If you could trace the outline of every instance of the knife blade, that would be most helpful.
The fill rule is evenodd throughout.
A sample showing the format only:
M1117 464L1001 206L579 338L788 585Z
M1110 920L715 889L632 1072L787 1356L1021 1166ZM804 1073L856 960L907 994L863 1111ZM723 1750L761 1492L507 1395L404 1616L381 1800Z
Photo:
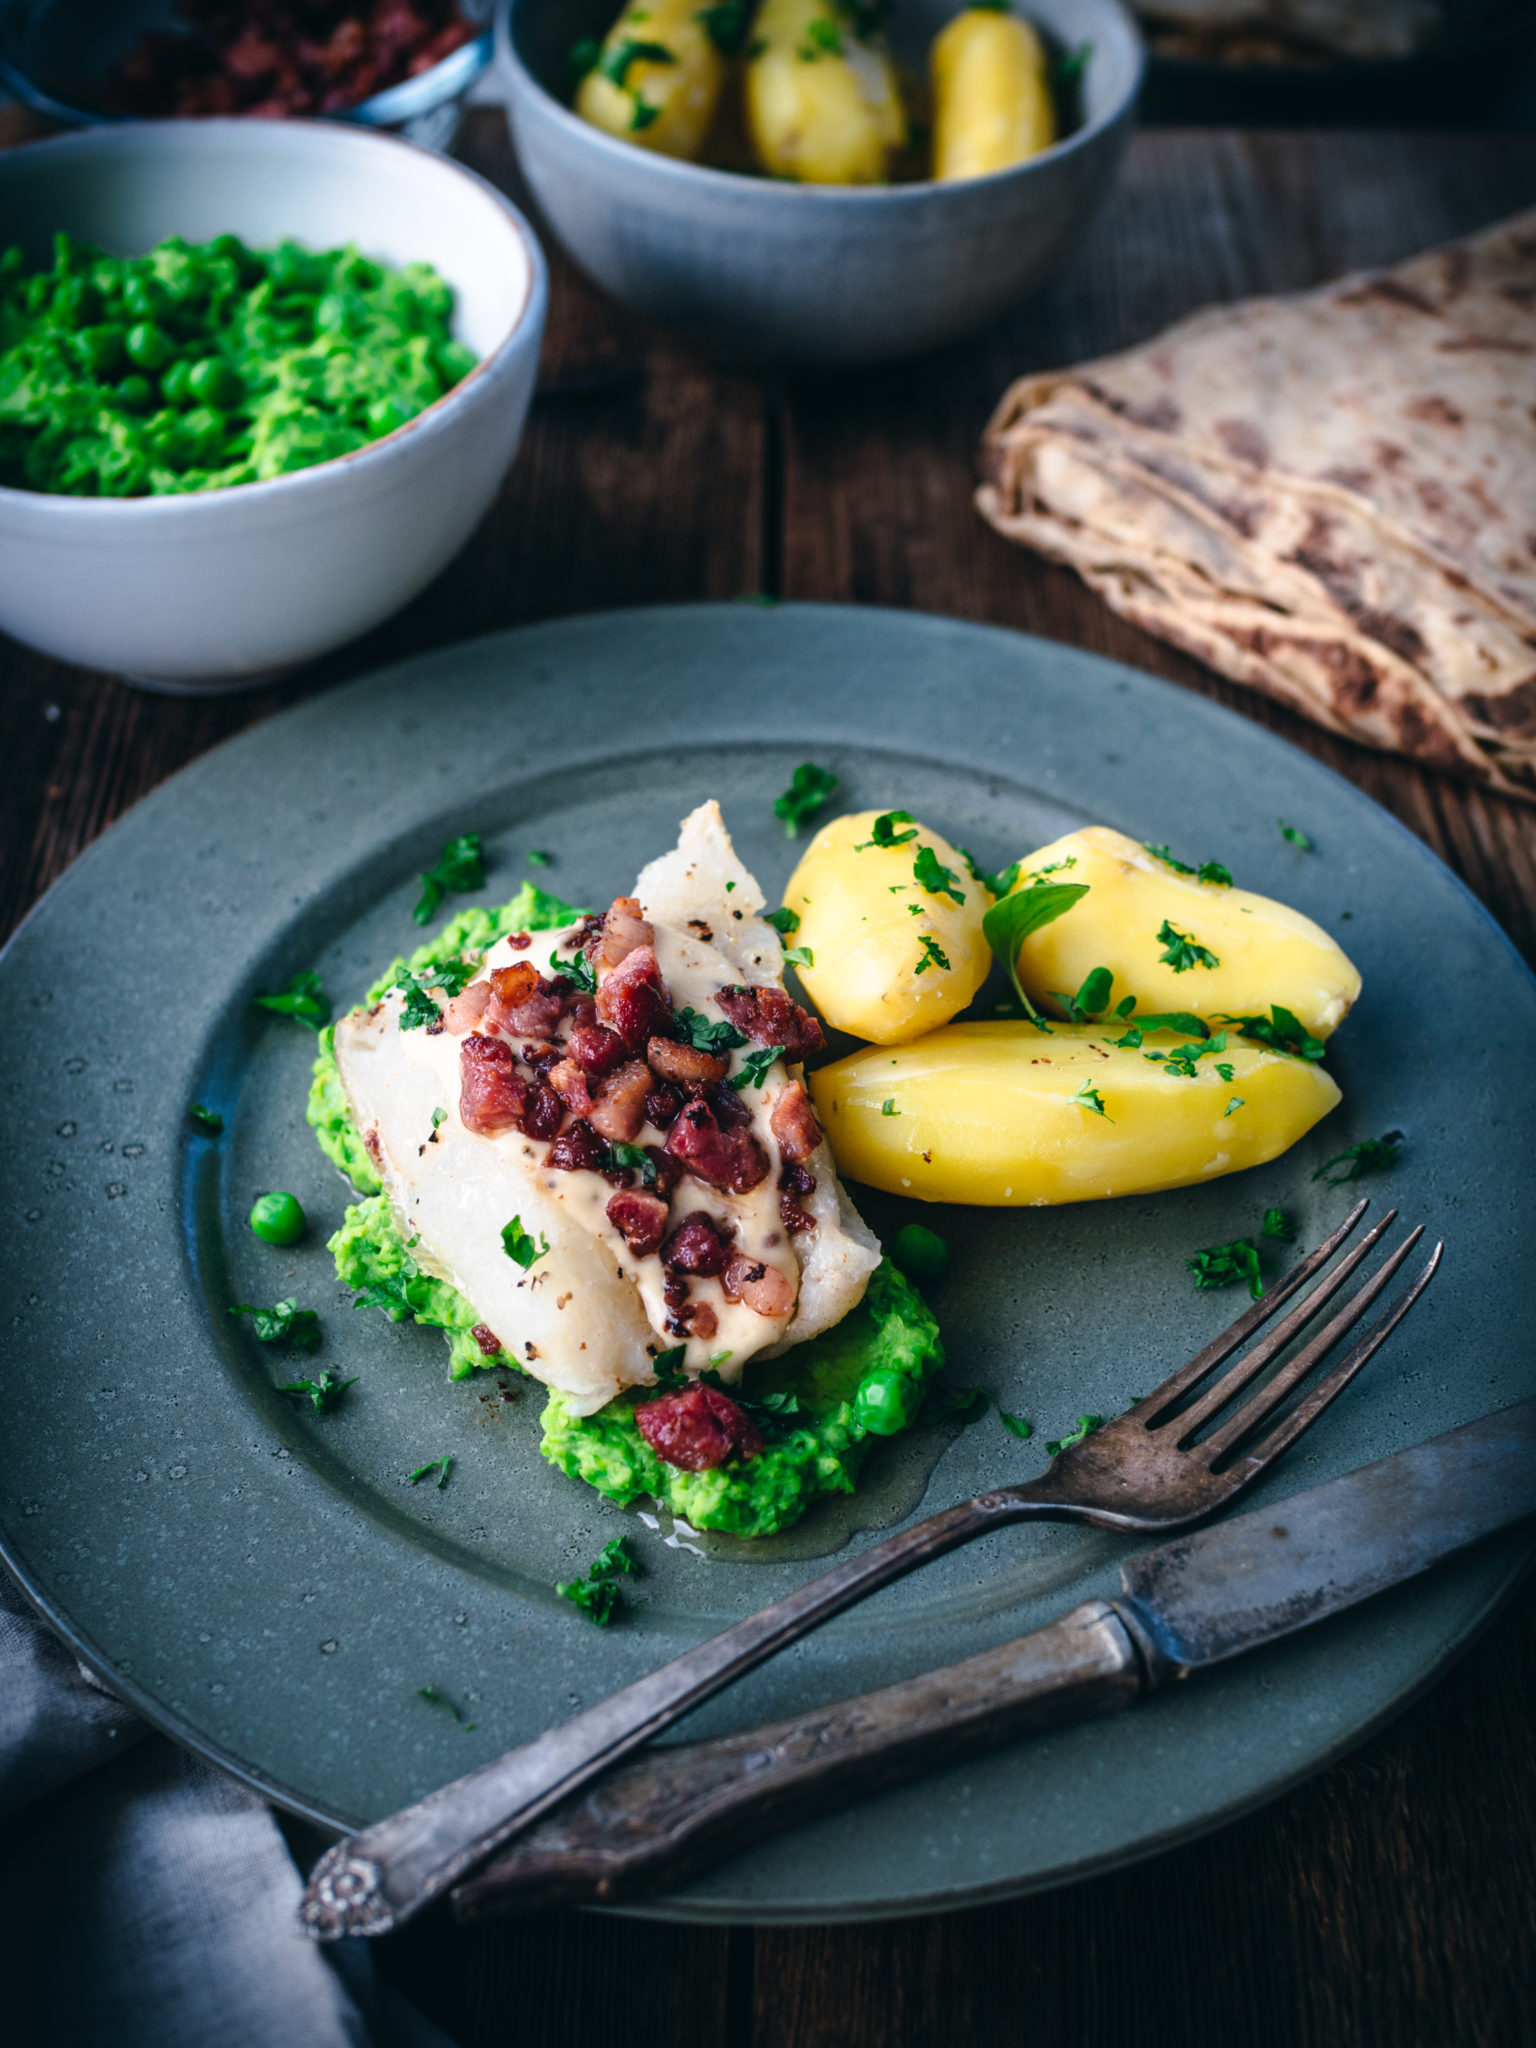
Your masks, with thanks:
M1285 1500L1133 1557L1122 1566L1120 1596L1086 1603L1046 1627L953 1666L776 1723L715 1740L650 1750L560 1804L451 1894L459 1916L468 1919L559 1904L627 1901L672 1885L798 1819L1044 1728L1130 1706L1151 1692L1298 1631L1405 1581L1536 1511L1536 1402L1534 1398Z

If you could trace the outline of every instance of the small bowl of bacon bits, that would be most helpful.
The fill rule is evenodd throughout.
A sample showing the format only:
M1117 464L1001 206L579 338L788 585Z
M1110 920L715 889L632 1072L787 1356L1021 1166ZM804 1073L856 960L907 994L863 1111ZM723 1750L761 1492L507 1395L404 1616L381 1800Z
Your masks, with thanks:
M173 0L6 0L0 0L0 77L35 110L72 126L124 120L237 115L271 119L330 117L391 129L430 147L447 148L452 142L463 98L491 58L490 0Z

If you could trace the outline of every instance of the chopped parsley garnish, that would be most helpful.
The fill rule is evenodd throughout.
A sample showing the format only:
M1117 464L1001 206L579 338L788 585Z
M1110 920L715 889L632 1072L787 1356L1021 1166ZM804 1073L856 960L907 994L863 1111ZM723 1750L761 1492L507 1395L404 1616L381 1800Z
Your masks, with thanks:
M783 1056L785 1048L779 1045L759 1049L744 1056L741 1070L730 1078L730 1086L739 1091L749 1086L762 1088L765 1084L767 1074L772 1065Z
M638 90L634 95L630 123L631 131L642 131L658 119L661 111L659 107L645 100Z
M455 1462L452 1454L447 1454L418 1468L408 1475L408 1483L414 1486L420 1483L434 1473L438 1474L436 1482L436 1490L443 1490L446 1486Z
M652 1364L658 1391L671 1391L687 1387L688 1381L682 1367L686 1354L686 1346L681 1344L670 1348L657 1355Z
M678 60L667 46L653 41L635 40L625 38L601 57L596 67L604 78L618 88L625 88L629 71L633 64L640 61L669 65L675 64Z
M467 1720L457 1705L435 1685L429 1685L418 1689L418 1697L429 1704L449 1714L457 1724L467 1732L474 1729L475 1723Z
M814 952L809 948L804 946L785 949L783 957L786 965L796 968L814 967Z
M939 861L932 848L922 845L917 851L913 871L915 880L926 893L947 895L956 905L964 905L965 897L956 872Z
M1233 883L1232 874L1221 862L1209 861L1201 864L1197 867L1184 862L1175 857L1166 845L1155 845L1143 842L1144 848L1156 858L1180 874L1193 875L1201 882L1230 887Z
M834 22L823 18L814 18L806 25L806 42L797 48L796 55L801 62L813 62L823 55L840 56L844 46L841 31Z
M1003 1425L1008 1432L1017 1438L1025 1441L1033 1436L1033 1425L1027 1420L1000 1407L997 1412Z
M595 68L602 53L602 40L595 37L582 37L571 46L568 53L568 61L572 71L579 79Z
M482 842L478 834L468 832L443 845L438 861L422 875L422 894L412 913L414 923L422 926L432 920L448 892L462 893L477 890L483 886L485 878L485 862Z
M447 1119L448 1114L447 1110L441 1107L437 1107L433 1110L431 1120L432 1128L435 1132Z
M187 1113L188 1120L192 1123L206 1136L215 1137L221 1134L225 1128L225 1119L219 1114L210 1110L200 1103L195 1103L189 1106Z
M258 1341L267 1343L287 1340L309 1354L317 1351L322 1341L318 1317L313 1310L299 1308L293 1299L287 1299L267 1308L246 1304L231 1307L228 1312L233 1316L251 1316L252 1330Z
M904 810L895 810L878 815L874 820L871 840L857 844L854 850L859 851L873 849L889 850L916 839L917 829L911 813ZM898 825L906 825L912 829L901 831L896 829Z
M1368 1173L1388 1170L1399 1162L1403 1141L1403 1133L1392 1130L1379 1139L1370 1138L1363 1140L1332 1158L1312 1174L1311 1179L1325 1181L1327 1185L1336 1186L1355 1180ZM1345 1171L1334 1173L1331 1169L1343 1166Z
M814 763L807 762L799 765L794 771L789 788L773 803L773 812L784 824L787 837L794 838L816 813L828 802L839 786L837 777Z
M1021 862L1015 861L1003 870L994 874L983 869L977 862L972 854L962 847L956 847L973 879L991 895L995 898L1006 896L1012 889L1018 878Z
M306 969L296 974L282 991L257 995L252 999L256 1005L276 1013L293 1017L309 1025L318 1032L331 1018L331 1004L322 987L319 972Z
M1036 883L1024 890L1005 896L984 915L983 932L996 957L1006 966L1018 1000L1032 1020L1036 1014L1020 983L1017 969L1018 955L1023 942L1032 933L1059 918L1089 892L1087 885Z
M1315 852L1315 846L1309 835L1299 828L1288 824L1282 819L1276 819L1282 838L1304 852Z
M505 1254L524 1270L528 1270L549 1251L549 1244L546 1236L541 1235L537 1240L523 1228L519 1217L514 1216L502 1229L501 1238Z
M455 960L424 969L419 977L402 963L396 970L392 986L404 992L399 1029L406 1030L428 1026L441 1021L442 1013L430 990L440 989L450 997L457 996L477 972L476 964L462 960Z
M324 1415L334 1407L342 1395L356 1380L356 1376L340 1381L331 1369L327 1368L318 1380L306 1379L280 1386L277 1391L285 1395L308 1399L317 1414Z
M1296 1226L1283 1209L1274 1206L1264 1211L1260 1232L1261 1237L1287 1243L1295 1241Z
M539 868L549 868L553 863L553 856L547 851L536 849L529 849L524 856L527 864Z
M1277 1004L1272 1006L1270 1016L1225 1016L1224 1021L1235 1028L1239 1035L1266 1045L1272 1049L1311 1061L1323 1059L1326 1049L1324 1042L1312 1035L1290 1009Z
M1056 66L1055 75L1057 88L1066 88L1078 82L1092 57L1094 45L1091 41L1086 41L1060 56Z
M947 1244L937 1233L920 1224L907 1224L900 1229L889 1254L893 1262L913 1281L932 1282L942 1279L947 1269L949 1256Z
M883 1101L881 1113L883 1117L893 1117L900 1114L895 1103L895 1098L888 1098Z
M1218 957L1195 941L1192 935L1180 934L1166 918L1156 935L1156 941L1166 949L1159 957L1160 963L1169 965L1175 973L1182 973L1196 966L1213 969L1220 965Z
M557 1584L556 1592L579 1608L598 1626L605 1626L610 1622L620 1599L619 1577L633 1575L640 1571L639 1563L628 1553L626 1537L620 1536L611 1540L598 1555L583 1578Z
M1101 1016L1108 1007L1113 985L1113 976L1110 970L1101 967L1091 970L1075 995L1052 990L1053 999L1062 1005L1072 1022L1090 1022ZM1127 1015L1134 1006L1135 998L1128 998L1117 1010L1117 1015Z
M1089 1435L1102 1426L1103 1418L1092 1414L1079 1416L1070 1430L1059 1440L1048 1440L1044 1447L1047 1455L1053 1457L1065 1450L1084 1441Z
M579 992L590 995L596 994L596 979L594 970L583 952L578 948L569 960L562 962L558 952L552 952L549 958L549 965L555 974L571 982Z
M637 1175L642 1186L649 1188L657 1183L659 1177L657 1165L648 1152L636 1145L620 1141L612 1144L608 1149L607 1160L608 1169L617 1172L632 1172Z
M1228 1102L1222 1114L1224 1119L1230 1117L1235 1110L1245 1106L1245 1099L1233 1096Z
M1069 870L1077 865L1077 856L1067 856L1038 870L1029 871L1028 878L1031 886L1035 886L1050 875Z
M1115 1121L1109 1119L1101 1096L1097 1090L1085 1082L1077 1090L1069 1099L1069 1105L1082 1107L1103 1118L1107 1121Z
M1142 1053L1144 1058L1154 1063L1164 1063L1167 1075L1188 1078L1197 1078L1197 1063L1200 1058L1220 1053L1226 1046L1226 1033L1221 1031L1203 1042L1188 1042L1167 1051L1155 1050ZM1231 1080L1231 1070L1218 1065L1216 1071L1226 1080Z
M745 41L752 14L751 0L717 0L715 4L697 11L694 18L701 22L710 38L725 57L732 58L739 53Z
M936 938L929 933L920 937L922 951L914 970L915 975L919 976L931 966L936 966L947 971L951 969L951 962L941 949Z
M786 906L766 914L764 921L770 925L783 937L791 937L798 931L801 923L798 913Z
M1238 1281L1246 1282L1251 1298L1256 1301L1262 1297L1264 1290L1257 1248L1251 1238L1243 1237L1226 1244L1201 1250L1185 1261L1187 1269L1194 1274L1196 1288L1202 1290L1219 1289Z
M745 1045L748 1041L738 1029L728 1022L711 1020L689 1007L685 1007L678 1016L684 1040L695 1049L717 1056Z

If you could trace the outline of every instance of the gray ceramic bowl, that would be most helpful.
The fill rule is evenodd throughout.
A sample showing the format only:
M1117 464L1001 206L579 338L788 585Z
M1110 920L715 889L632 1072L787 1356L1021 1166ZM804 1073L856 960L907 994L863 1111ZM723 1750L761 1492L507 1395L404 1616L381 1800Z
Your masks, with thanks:
M552 230L583 269L623 303L688 332L710 351L751 362L851 366L899 358L947 344L981 328L1037 289L1072 252L1107 192L1127 138L1143 67L1142 41L1119 0L1028 0L1027 13L1065 50L1092 45L1081 83L1082 122L1060 144L1014 169L971 182L858 188L791 185L682 163L611 138L571 112L569 51L578 38L605 33L615 14L614 0L502 0L497 11L497 58L507 90L511 128L528 184ZM920 72L931 37L958 9L954 0L897 0L889 33L898 58Z

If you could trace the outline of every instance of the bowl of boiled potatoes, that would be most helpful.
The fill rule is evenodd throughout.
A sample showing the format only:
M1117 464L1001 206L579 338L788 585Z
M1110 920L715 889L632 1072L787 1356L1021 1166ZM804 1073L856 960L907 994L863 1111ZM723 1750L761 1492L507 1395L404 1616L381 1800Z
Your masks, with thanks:
M1127 138L1144 65L1140 36L1119 0L1016 0L961 7L944 0L647 0L503 0L496 31L512 131L526 179L550 228L580 266L619 300L730 359L767 365L858 366L922 353L978 331L1035 291L1069 258L1110 187Z

